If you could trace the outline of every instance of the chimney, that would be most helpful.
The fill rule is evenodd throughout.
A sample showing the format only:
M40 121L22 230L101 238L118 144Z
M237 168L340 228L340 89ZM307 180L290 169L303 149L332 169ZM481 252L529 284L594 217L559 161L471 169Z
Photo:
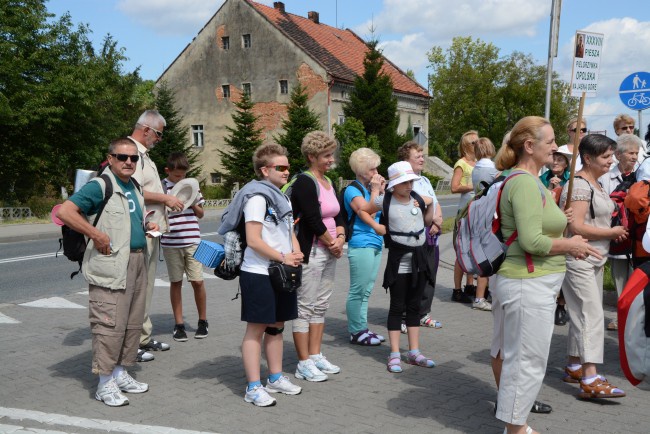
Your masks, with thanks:
M308 18L316 24L319 24L319 13L315 11L309 11L308 14Z
M275 9L284 14L285 12L285 6L283 2L281 2L277 1L279 2L274 2L273 5L274 9Z

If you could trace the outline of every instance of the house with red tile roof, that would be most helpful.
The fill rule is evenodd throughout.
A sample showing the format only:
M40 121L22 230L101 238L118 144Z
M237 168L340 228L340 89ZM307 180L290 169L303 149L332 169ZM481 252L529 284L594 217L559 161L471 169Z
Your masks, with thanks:
M340 29L321 23L317 12L309 12L306 18L286 12L283 2L274 2L273 8L250 0L227 0L159 78L158 82L165 81L175 93L178 111L189 125L192 143L200 150L204 177L208 183L219 183L221 176L220 158L217 149L224 149L224 139L228 133L225 127L233 124L231 115L242 93L249 93L254 103L259 126L263 129L265 140L273 140L273 136L281 131L281 122L286 116L291 90L300 83L307 89L309 105L319 117L324 131L333 134L333 125L344 121L343 106L347 101L356 76L363 73L363 62L367 47L364 41L350 29ZM392 80L400 118L398 132L403 133L410 124L416 136L426 137L428 126L428 109L429 95L427 89L412 79L397 66L385 58L383 70Z

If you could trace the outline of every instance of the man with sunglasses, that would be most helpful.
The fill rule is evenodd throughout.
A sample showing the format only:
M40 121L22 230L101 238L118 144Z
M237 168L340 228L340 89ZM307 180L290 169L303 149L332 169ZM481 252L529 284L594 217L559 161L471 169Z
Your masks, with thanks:
M130 138L136 145L140 160L136 166L133 178L142 186L144 198L148 211L155 210L151 220L157 223L163 233L168 231L167 214L167 208L173 211L182 211L184 203L174 196L165 194L156 165L149 156L149 152L162 138L166 121L157 110L147 110L138 118ZM148 274L145 311L137 359L140 363L155 359L151 351L166 351L171 348L168 344L157 341L152 338L153 325L149 316L154 286L160 246L158 238L147 239L147 248L149 253Z
M135 365L145 307L147 279L146 263L147 245L147 230L156 231L160 228L156 223L144 223L144 200L140 187L131 179L140 158L135 145L128 137L114 140L109 146L108 157L109 170L104 171L102 177L94 178L61 205L57 215L67 226L85 235L89 240L82 263L82 272L89 284L89 314L92 336L92 372L100 376L95 398L112 407L127 405L129 401L122 393L143 393L148 391L148 384L135 381L124 368ZM102 210L106 187L104 173L112 185L112 193ZM96 226L90 223L101 210Z

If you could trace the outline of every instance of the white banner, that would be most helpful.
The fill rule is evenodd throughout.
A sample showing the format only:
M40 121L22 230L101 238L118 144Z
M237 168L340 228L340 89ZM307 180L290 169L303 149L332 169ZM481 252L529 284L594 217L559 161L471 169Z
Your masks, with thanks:
M583 91L589 97L595 97L597 94L599 69L601 58L604 38L604 34L593 33L582 31L576 31L573 62L571 81L571 96L577 97L581 97Z

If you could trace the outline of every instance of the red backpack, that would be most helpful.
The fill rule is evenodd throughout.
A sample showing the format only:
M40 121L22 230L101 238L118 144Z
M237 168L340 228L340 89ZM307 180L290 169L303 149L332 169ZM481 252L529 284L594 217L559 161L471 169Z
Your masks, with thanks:
M632 254L633 262L635 267L641 262L650 259L650 253L643 249L642 240L650 214L650 182L644 180L632 184L624 200L624 204L628 211L630 216L630 235L632 239Z
M610 197L616 206L612 214L611 227L622 226L631 231L631 217L628 209L625 204L625 200L628 194L628 191L634 182L632 181L623 181L611 192ZM631 235L625 240L620 242L612 241L610 244L609 253L613 255L632 255L633 240Z

